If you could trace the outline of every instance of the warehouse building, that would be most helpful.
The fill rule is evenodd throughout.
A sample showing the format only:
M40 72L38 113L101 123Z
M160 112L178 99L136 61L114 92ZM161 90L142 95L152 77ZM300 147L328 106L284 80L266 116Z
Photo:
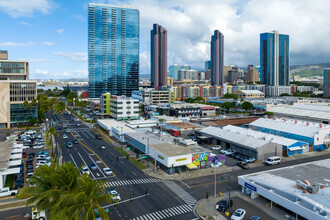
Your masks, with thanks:
M330 126L312 122L306 121L301 121L290 119L282 118L278 118L274 117L273 119L264 118L260 118L257 120L249 124L250 128L263 132L285 137L288 138L298 140L309 144L309 151L320 151L328 148L330 143Z
M330 204L329 200L330 196L329 178L330 172L330 159L323 160L287 167L238 176L238 182L242 187L242 193L247 194L250 198L255 199L259 197L266 199L266 203L270 204L271 209L274 204L285 208L289 213L293 213L297 219L301 219L302 216L304 219L323 220L330 220Z
M182 143L185 141L183 140L175 138L164 132L157 130L145 129L141 129L141 130L129 133L125 133L125 140L128 145L129 146L133 147L135 152L139 155L145 155L153 160L157 160L157 165L164 170L169 174L173 174L175 170L180 172L185 170L192 169L198 169L207 168L209 160L208 159L211 155L210 150L200 147L195 144L191 144L190 145L191 141L187 141L188 145Z
M283 147L282 156L290 156L303 153L308 152L309 148L309 144L305 142L303 142L296 140L274 135L253 130L241 127L229 125L223 127L223 129L228 131L235 132L256 138L257 139L261 139L279 144Z
M104 130L109 133L109 136L112 137L112 136L116 138L117 140L121 142L125 142L124 138L124 134L128 132L134 132L134 129L131 128L127 126L125 122L114 120L116 119L98 119L97 121L97 125L101 127Z
M210 143L217 145L221 145L222 148L229 148L241 154L246 156L253 157L260 161L265 160L271 156L282 156L282 147L280 144L269 141L262 139L258 139L254 137L247 134L242 134L237 131L231 131L227 130L217 127L208 127L201 130L196 131L196 138L201 141L208 137Z
M268 111L272 111L274 115L281 117L287 117L302 120L306 120L313 122L326 124L330 124L330 104L328 103L326 104L321 105L313 104L296 104L291 106L287 106L275 107Z

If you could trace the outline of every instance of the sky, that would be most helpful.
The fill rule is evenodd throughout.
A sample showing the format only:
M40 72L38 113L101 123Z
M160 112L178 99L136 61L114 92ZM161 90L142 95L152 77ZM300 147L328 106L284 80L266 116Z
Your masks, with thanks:
M168 65L179 64L187 64L198 70L204 70L204 62L210 59L210 40L213 33L216 29L224 34L224 47L225 65L237 65L242 68L250 64L259 65L259 47L260 33L277 30L281 33L290 35L290 65L307 64L315 64L330 61L330 1L326 0L100 0L94 1L72 0L0 0L0 18L1 24L0 49L8 51L10 60L28 60L30 64L30 79L53 79L88 78L87 31L87 15L88 3L100 3L120 5L132 5L140 10L140 74L150 74L150 31L154 23L158 23L168 30Z

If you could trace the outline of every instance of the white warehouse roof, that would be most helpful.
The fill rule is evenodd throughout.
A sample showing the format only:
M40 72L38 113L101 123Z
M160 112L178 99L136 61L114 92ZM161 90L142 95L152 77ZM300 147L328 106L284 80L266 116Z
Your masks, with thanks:
M232 132L236 132L259 139L261 139L282 145L287 146L289 146L302 141L299 141L292 139L287 138L266 133L249 129L236 126L228 125L222 128L225 130L227 130Z
M217 127L213 127L211 126L198 131L200 132L199 133L210 135L216 138L224 139L241 146L246 146L246 147L255 149L268 143L270 142L262 139L257 139L253 137L242 134L240 132L230 131Z
M330 119L330 105L300 104L296 104L296 105L284 107L275 107L270 110L271 112L281 114L290 115L294 116L307 117L328 120Z
M266 128L270 129L299 135L307 137L314 137L314 135L319 133L319 130L324 129L329 129L330 127L323 124L323 128L321 128L319 123L315 123L309 122L309 125L307 125L307 122L303 121L288 119L285 122L285 119L274 119L260 118L249 124L253 126Z

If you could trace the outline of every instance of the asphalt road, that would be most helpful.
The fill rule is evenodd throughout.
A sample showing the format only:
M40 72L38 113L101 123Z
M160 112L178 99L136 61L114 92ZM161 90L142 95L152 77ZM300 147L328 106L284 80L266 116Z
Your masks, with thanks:
M110 189L116 189L120 195L123 202L114 206L109 207L109 211L111 219L159 219L163 217L179 219L195 219L196 217L192 211L193 207L194 199L189 197L189 194L183 191L182 186L177 184L173 186L175 192L168 187L165 183L159 180L150 178L134 165L115 150L113 145L101 140L97 140L93 131L82 123L78 127L76 122L72 121L73 115L62 115L63 123L67 125L71 132L67 133L61 129L59 132L60 134L57 141L60 143L62 154L64 161L70 161L78 167L85 165L89 167L91 177L98 180L103 180ZM104 175L103 170L107 166L113 171L114 176L110 177ZM68 141L73 142L74 138L78 139L79 143L70 148L65 147ZM99 167L95 170L91 170L89 166L92 161ZM58 116L52 115L53 120L58 120ZM63 140L63 134L67 134L68 138ZM98 149L101 146L106 146L105 150ZM138 199L131 201L126 201L133 197ZM119 161L116 160L119 156Z

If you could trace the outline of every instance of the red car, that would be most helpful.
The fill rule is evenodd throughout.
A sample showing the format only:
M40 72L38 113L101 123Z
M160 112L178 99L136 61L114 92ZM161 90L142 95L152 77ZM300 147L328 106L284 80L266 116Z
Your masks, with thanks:
M22 153L22 157L25 158L26 158L27 154L26 156L26 151L23 151Z

